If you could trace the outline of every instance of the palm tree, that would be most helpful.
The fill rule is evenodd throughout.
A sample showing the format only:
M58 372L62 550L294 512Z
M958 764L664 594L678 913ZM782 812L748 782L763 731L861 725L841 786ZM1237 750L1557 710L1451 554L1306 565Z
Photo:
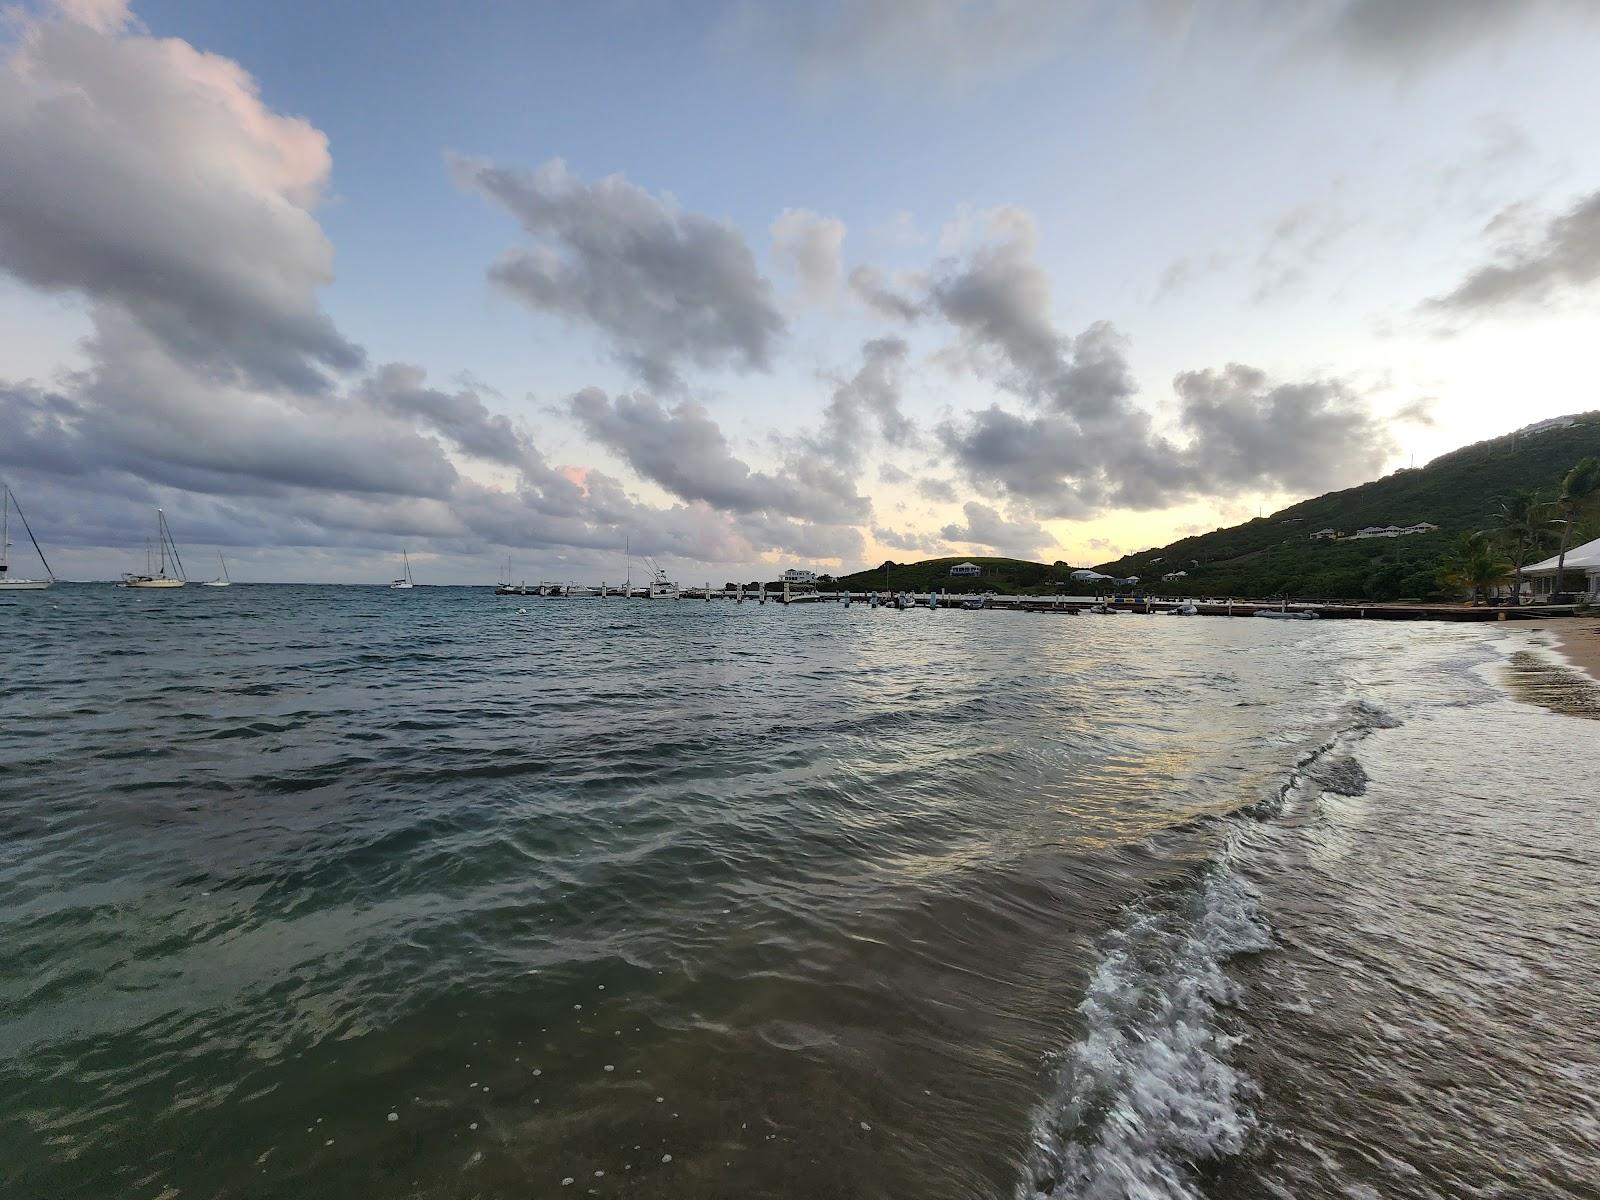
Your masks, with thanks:
M1557 594L1564 592L1565 559L1573 529L1583 509L1600 491L1600 458L1590 455L1579 461L1567 474L1563 480L1560 494L1554 503L1555 511L1561 515L1555 520L1562 525L1561 539L1554 590Z
M1472 602L1487 596L1488 590L1505 582L1512 575L1513 567L1498 551L1489 537L1482 533L1470 533L1463 536L1447 554L1441 564L1440 579L1446 584L1469 591Z
M1521 489L1500 501L1495 512L1495 524L1491 532L1504 539L1509 548L1513 567L1513 601L1520 604L1524 568L1529 557L1533 557L1549 534L1543 508L1539 501L1537 490Z

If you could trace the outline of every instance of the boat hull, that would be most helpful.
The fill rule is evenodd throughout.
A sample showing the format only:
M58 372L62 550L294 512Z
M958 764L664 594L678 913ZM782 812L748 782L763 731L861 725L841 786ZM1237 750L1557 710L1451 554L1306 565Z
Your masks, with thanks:
M0 593L13 591L36 590L44 590L50 588L53 584L53 580L39 580L7 579L0 581Z
M172 578L148 578L146 579L130 579L125 581L123 585L128 588L149 589L159 589L180 588L185 586L186 581Z
M231 586L231 581L214 580L212 581L204 581L199 586L215 588L225 588Z

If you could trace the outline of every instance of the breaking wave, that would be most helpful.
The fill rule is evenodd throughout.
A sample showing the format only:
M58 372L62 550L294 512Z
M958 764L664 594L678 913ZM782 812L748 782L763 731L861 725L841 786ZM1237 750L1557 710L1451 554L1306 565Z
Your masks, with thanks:
M1227 852L1205 868L1197 886L1148 899L1106 938L1079 1010L1085 1031L1065 1055L1053 1095L1037 1112L1019 1200L1199 1200L1198 1171L1205 1165L1243 1152L1256 1121L1249 1105L1255 1086L1229 1059L1240 1036L1229 1031L1226 1013L1241 1005L1241 990L1224 969L1232 958L1269 949L1273 940L1251 887L1230 869ZM1382 706L1358 700L1340 729L1297 762L1270 800L1240 809L1238 815L1266 819L1281 814L1291 795L1325 793L1354 796L1366 792L1367 773L1346 748L1373 730L1398 727L1400 720Z
M1220 1012L1238 1002L1238 986L1226 975L1223 964L1236 955L1264 950L1272 943L1248 885L1227 870L1214 866L1188 896L1149 904L1107 938L1080 1009L1086 1029L1064 1060L1055 1094L1036 1119L1026 1178L1017 1193L1020 1198L1183 1200L1198 1196L1193 1165L1241 1152L1253 1125L1248 1103L1252 1085L1227 1059L1236 1038L1224 1030Z

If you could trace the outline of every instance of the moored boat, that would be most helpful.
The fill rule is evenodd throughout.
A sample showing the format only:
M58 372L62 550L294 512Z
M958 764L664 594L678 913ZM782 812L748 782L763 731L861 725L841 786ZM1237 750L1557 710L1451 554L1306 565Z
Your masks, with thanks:
M225 561L219 551L219 563L221 570L221 574L218 578L208 581L202 581L200 586L216 588L231 587L231 579L228 574Z
M414 583L409 562L408 552L403 551L404 572L402 577L394 580L388 585L391 590L409 590L414 587Z
M124 573L120 586L127 588L148 589L163 589L180 588L186 585L185 573L181 564L181 559L162 510L157 507L158 526L156 544L159 549L155 557L157 561L152 561L152 548L147 541L147 573ZM169 574L169 562L175 574Z
M6 486L0 496L0 592L45 590L54 585L55 578L12 491ZM11 546L9 535L9 514L12 508L16 509L19 518L46 572L44 580L9 576L9 553Z

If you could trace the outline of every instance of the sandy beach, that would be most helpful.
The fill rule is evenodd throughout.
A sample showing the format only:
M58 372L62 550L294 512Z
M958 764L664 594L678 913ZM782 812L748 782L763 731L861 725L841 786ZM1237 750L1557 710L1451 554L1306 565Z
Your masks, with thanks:
M1573 664L1586 672L1593 678L1600 682L1600 620L1591 617L1573 619L1551 624L1550 629L1555 634L1559 649Z

